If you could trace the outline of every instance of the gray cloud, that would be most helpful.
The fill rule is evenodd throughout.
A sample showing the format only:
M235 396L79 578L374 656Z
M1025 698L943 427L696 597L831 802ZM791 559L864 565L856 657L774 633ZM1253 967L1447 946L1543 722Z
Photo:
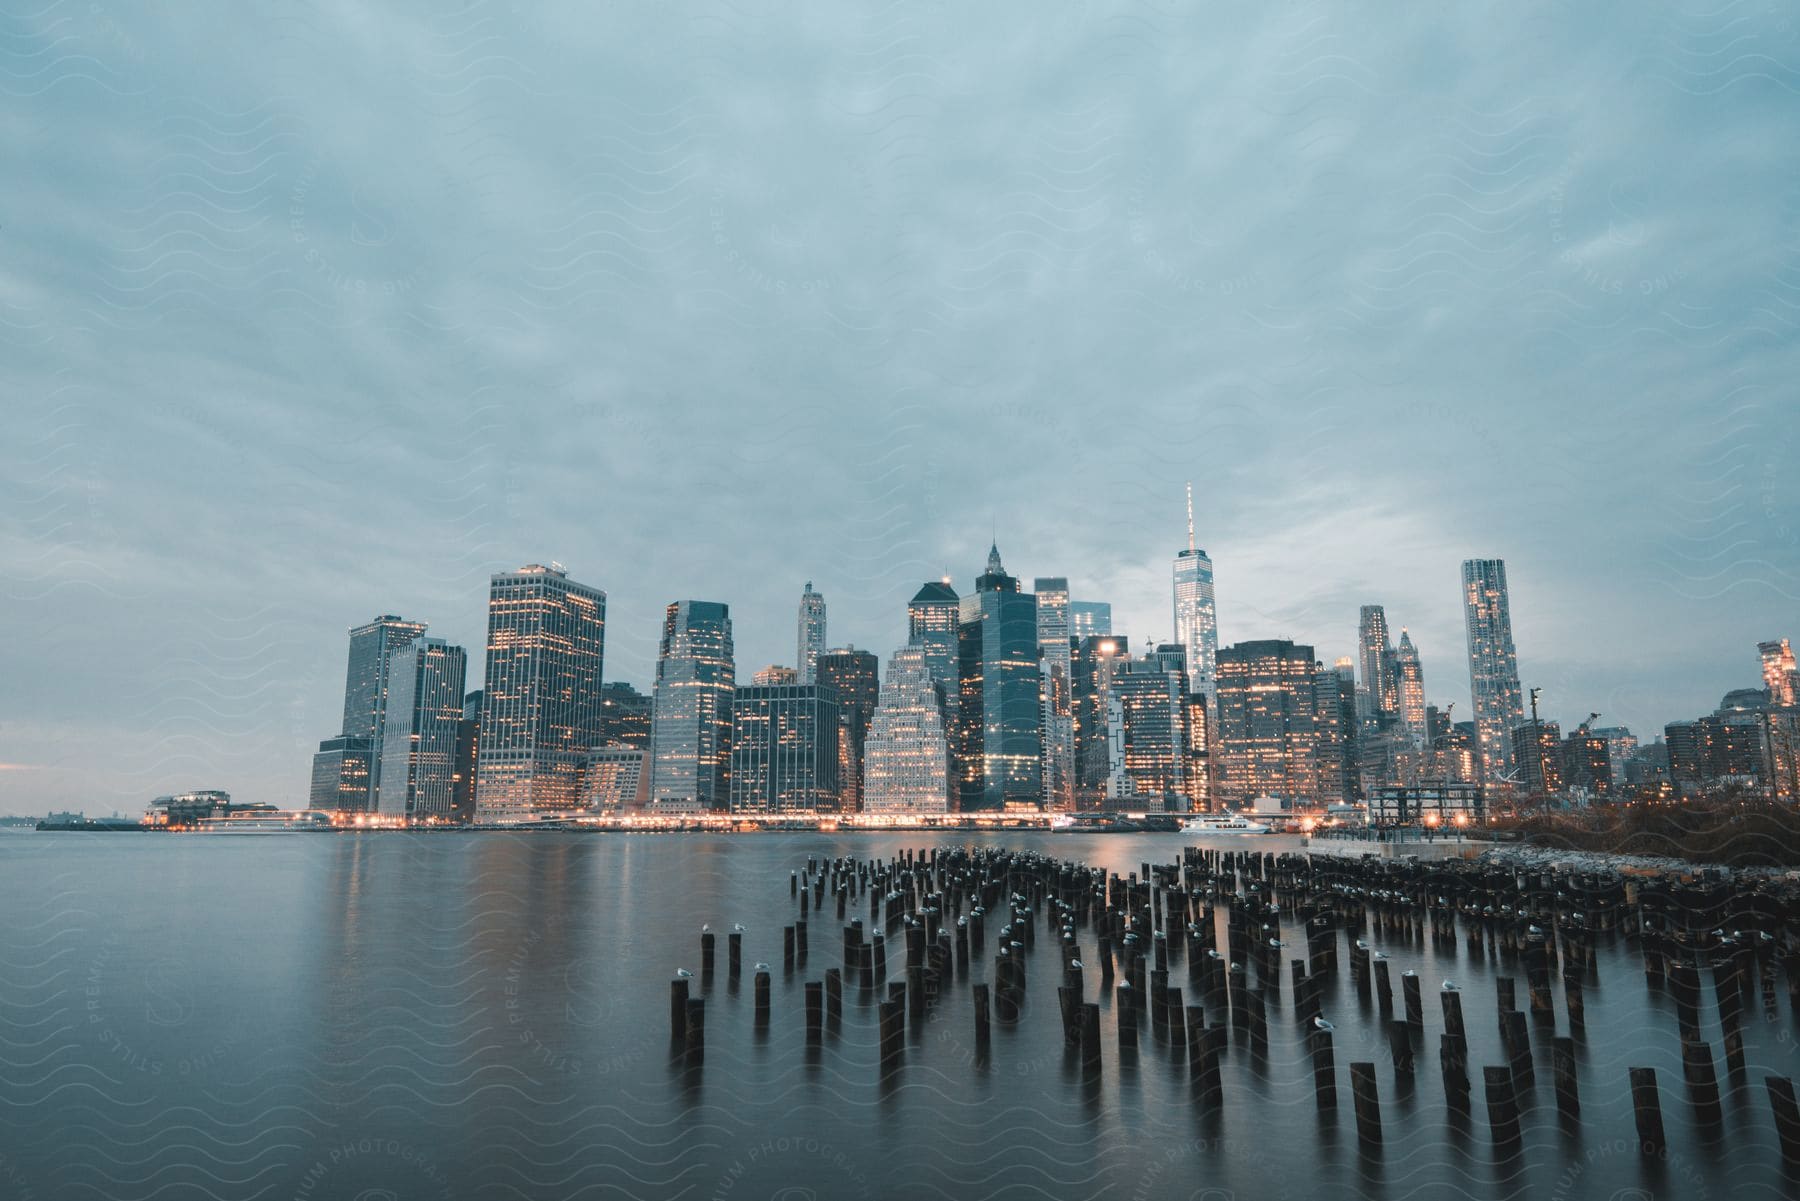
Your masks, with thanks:
M794 603L808 577L830 598L833 640L891 650L916 582L950 569L966 587L993 531L1018 574L1066 574L1135 637L1169 634L1168 557L1182 544L1181 484L1194 480L1202 540L1217 562L1222 638L1291 634L1331 657L1352 650L1357 604L1379 601L1420 643L1430 698L1467 705L1456 563L1471 554L1508 559L1523 672L1568 721L1596 708L1647 733L1755 678L1754 640L1800 632L1793 404L1800 269L1796 29L1781 11L1747 4L1493 7L1405 15L1383 8L1144 5L612 5L205 5L155 11L61 1L1 22L0 328L8 435L0 444L0 562L9 632L0 661L1 810L126 808L171 787L219 785L258 799L297 800L312 747L337 721L345 627L386 610L429 619L438 635L480 648L486 574L546 557L610 592L608 675L646 683L662 604L689 595L730 601L744 667L792 658Z

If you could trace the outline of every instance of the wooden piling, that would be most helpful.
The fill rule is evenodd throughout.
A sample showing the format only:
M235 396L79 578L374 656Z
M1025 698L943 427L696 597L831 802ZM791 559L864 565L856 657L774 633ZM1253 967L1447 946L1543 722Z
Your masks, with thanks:
M1404 1019L1392 1019L1388 1025L1388 1040L1391 1058L1396 1077L1411 1077L1414 1069L1414 1054L1411 1042L1411 1028Z
M687 1022L687 1002L689 998L689 982L687 977L678 977L671 981L671 1039L677 1042L685 1038Z
M903 1055L905 1018L903 1000L890 999L879 1002L879 1052L881 1069L885 1072L898 1068Z
M1790 1077L1771 1075L1765 1081L1783 1158L1790 1165L1800 1165L1800 1105L1796 1101L1795 1087Z
M1696 1123L1709 1129L1718 1126L1722 1119L1722 1111L1716 1064L1709 1045L1696 1036L1689 1036L1682 1039L1682 1049L1684 1077L1694 1109Z
M1334 1055L1331 1032L1315 1026L1309 1033L1316 1103L1318 1110L1335 1110L1337 1102Z
M1466 1047L1448 1034L1440 1034L1440 1063L1447 1108L1458 1113L1466 1113L1469 1108L1470 1082L1467 1073Z
M704 998L689 998L686 1005L686 1019L685 1040L686 1060L689 1067L697 1067L703 1063L704 1054L705 1002Z
M1492 1139L1496 1147L1508 1148L1518 1144L1520 1137L1519 1107L1514 1073L1506 1066L1487 1066L1483 1068L1484 1089Z
M1553 1040L1553 1065L1554 1085L1559 1113L1566 1120L1572 1122L1579 1119L1580 1107L1574 1041L1572 1037L1558 1037Z
M1359 1141L1368 1146L1380 1145L1382 1141L1382 1128L1379 1097L1374 1064L1365 1060L1349 1064L1353 1098Z
M1630 1083L1635 1119L1641 1154L1647 1157L1658 1157L1666 1145L1655 1069L1647 1067L1630 1068Z

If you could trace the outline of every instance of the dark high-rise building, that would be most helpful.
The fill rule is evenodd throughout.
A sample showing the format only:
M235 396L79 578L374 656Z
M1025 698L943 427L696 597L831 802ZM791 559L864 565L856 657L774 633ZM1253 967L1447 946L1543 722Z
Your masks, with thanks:
M1071 705L1075 759L1074 793L1077 808L1088 810L1100 808L1105 800L1112 756L1109 735L1111 730L1112 680L1129 663L1128 642L1124 637L1107 634L1084 637L1075 646L1072 661Z
M1391 714L1398 708L1395 666L1384 607L1380 605L1363 605L1360 612L1358 645L1363 687L1368 694L1371 707L1377 714Z
M658 810L686 813L722 810L728 806L735 670L734 646L728 605L716 602L689 600L669 604L665 616L658 660L650 752L649 803Z
M370 738L351 735L340 735L323 741L313 759L309 798L310 809L347 812L368 812L370 807L372 748Z
M824 597L813 589L811 581L807 581L798 609L797 628L797 650L796 671L800 684L815 683L815 666L817 658L825 650L827 643L827 609Z
M922 649L927 670L948 695L954 697L958 690L958 627L960 619L959 596L946 578L940 581L929 581L922 586L908 604L909 643Z
M1638 740L1627 727L1613 726L1594 728L1592 732L1606 741L1612 782L1615 786L1625 782L1625 765L1638 751Z
M1317 723L1317 682L1313 647L1284 640L1257 640L1219 649L1218 661L1219 725L1214 762L1214 796L1227 806L1245 805L1264 794L1292 802L1316 801L1321 796Z
M1786 707L1769 707L1766 689L1740 689L1727 693L1716 712L1692 721L1670 722L1665 728L1670 778L1679 793L1689 796L1725 786L1766 787L1773 783L1775 795L1784 795L1786 781L1777 772L1786 772L1788 765L1779 742L1771 743L1771 734L1780 730L1770 722L1788 712Z
M540 815L576 811L583 805L578 781L587 752L602 742L602 681L606 596L603 591L572 581L560 566L532 564L491 577L485 679L477 766L476 801L478 818L485 822L523 821Z
M1336 667L1328 668L1320 662L1315 671L1315 725L1321 796L1321 801L1351 803L1357 794L1358 765L1352 749L1357 745L1356 727L1355 685L1353 675L1348 677Z
M464 824L473 822L475 813L475 785L477 772L479 737L479 721L483 694L479 689L465 694L458 723L456 749L456 773L453 791L452 817L454 821Z
M1061 811L1073 807L1074 752L1071 704L1072 648L1070 633L1070 604L1068 580L1063 577L1039 577L1034 581L1040 651L1041 726L1044 743L1045 782L1044 795L1047 806Z
M365 811L373 811L379 807L380 759L384 749L391 663L394 657L425 631L427 623L408 621L394 615L383 615L350 630L342 735L369 739L369 788Z
M1195 767L1189 727L1189 697L1188 683L1184 654L1173 655L1173 668L1155 656L1131 662L1111 677L1111 692L1119 707L1124 794L1108 798L1114 808L1145 808L1157 811L1186 810L1192 804L1193 784L1188 775Z
M1109 602L1071 600L1069 604L1069 631L1072 642L1077 644L1089 637L1113 634L1111 606Z
M1361 740L1361 714L1358 708L1355 663L1350 657L1338 657L1331 672L1335 678L1330 690L1337 707L1336 717L1342 775L1335 789L1351 802L1361 800L1364 795L1360 770Z
M1553 721L1525 721L1512 729L1512 756L1521 784L1529 795L1557 795L1565 790L1560 725Z
M1043 756L1038 632L1035 596L1020 592L1017 579L1005 573L997 547L991 547L986 570L977 580L976 593L961 600L958 641L960 705L956 732L959 809L968 812L1040 807L1043 799Z
M735 813L779 813L835 810L839 805L840 737L843 731L835 693L828 685L755 685L736 689L732 705L733 729L731 742L729 782L730 809Z
M1399 642L1391 656L1394 678L1395 714L1409 741L1417 748L1425 748L1428 743L1425 696L1420 656L1410 637L1409 631L1403 626Z
M843 729L838 740L840 760L838 796L844 812L859 812L862 807L862 787L866 742L873 715L880 700L879 659L870 652L850 647L828 651L817 657L816 683L832 690L836 694L837 709Z
M1563 780L1567 788L1583 790L1591 796L1607 791L1611 788L1613 777L1608 739L1583 723L1565 739L1562 748Z
M1706 724L1703 719L1677 721L1666 724L1664 734L1669 777L1679 794L1690 795L1700 790L1710 778Z
M1524 707L1510 617L1510 607L1504 561L1496 559L1463 561L1462 578L1473 711L1478 743L1478 764L1483 782L1497 781L1514 766L1511 760L1511 730L1524 719Z
M629 682L616 681L603 684L602 691L602 745L618 745L647 749L650 741L653 701L649 695L640 692Z
M379 813L412 821L451 821L455 805L458 731L463 715L466 657L463 649L438 639L419 637L394 656L391 664L386 739L380 758Z

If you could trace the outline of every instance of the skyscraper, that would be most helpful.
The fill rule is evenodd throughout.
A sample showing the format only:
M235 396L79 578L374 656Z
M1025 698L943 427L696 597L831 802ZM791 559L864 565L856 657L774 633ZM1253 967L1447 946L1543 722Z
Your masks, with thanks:
M375 811L379 804L380 757L384 747L391 661L395 655L423 633L427 623L408 621L394 615L382 615L364 625L350 629L342 735L369 739L369 787L366 811Z
M466 657L464 649L434 638L417 637L391 659L389 701L384 745L380 757L379 813L416 821L449 821L455 815L459 729L463 716Z
M1020 592L1018 580L1005 573L998 550L993 546L974 595L962 598L958 636L960 691L959 717L956 730L959 807L964 812L1042 806L1043 794L1039 652L1035 596Z
M1037 624L1040 653L1041 725L1043 730L1045 773L1044 795L1046 804L1055 810L1072 808L1074 767L1073 729L1070 708L1072 651L1069 628L1070 597L1066 577L1038 577L1034 582L1034 593L1037 599Z
M1189 808L1193 789L1189 776L1196 765L1192 750L1185 655L1175 655L1176 670L1156 655L1127 663L1111 677L1111 694L1119 707L1123 778L1129 789L1125 797L1108 797L1117 802L1132 798L1132 802L1121 807L1179 811Z
M603 684L602 692L602 730L601 745L620 745L644 749L648 748L652 717L652 697L640 692L628 682L614 681Z
M1321 795L1317 735L1317 682L1313 647L1284 640L1258 640L1223 648L1219 651L1219 723L1214 760L1214 797L1228 805L1243 805L1266 793L1290 801L1316 801Z
M1524 710L1511 624L1504 560L1464 560L1462 574L1473 714L1477 733L1477 754L1483 782L1493 782L1513 769L1511 730L1523 720Z
M866 740L874 711L879 701L879 660L873 653L848 647L820 654L817 664L817 682L835 692L839 718L843 727L837 743L840 760L838 798L844 812L859 812Z
M768 665L752 673L752 684L764 685L797 684L799 680L797 669L783 665Z
M589 812L611 815L639 807L643 800L645 749L621 744L613 744L589 751L585 762L582 779L583 808Z
M1330 669L1318 664L1315 671L1315 713L1316 743L1319 760L1321 799L1330 802L1353 803L1359 791L1360 761L1359 720L1356 713L1354 667L1349 659L1343 658Z
M1559 723L1552 721L1535 721L1527 720L1513 727L1510 733L1514 762L1517 766L1520 780L1527 793L1535 795L1555 795L1564 791L1563 761L1564 757Z
M929 581L922 585L908 605L909 644L919 646L923 652L925 665L935 681L953 698L958 690L958 647L959 597L947 577L940 581Z
M1399 719L1408 737L1415 747L1425 748L1429 741L1421 660L1407 629L1403 627L1399 643L1393 654L1394 688Z
M309 807L315 810L332 810L344 812L368 812L370 804L372 747L370 738L350 735L340 735L322 741L313 759L309 795Z
M1072 709L1075 768L1074 790L1077 809L1099 809L1106 798L1112 766L1112 753L1110 716L1113 705L1112 680L1129 662L1127 638L1108 634L1087 636L1076 645L1073 657Z
M704 812L724 809L730 802L729 781L735 675L734 652L729 607L719 602L688 600L671 603L665 613L654 692L649 799L654 808L674 812Z
M1392 714L1398 710L1395 668L1384 607L1380 605L1363 605L1360 612L1358 647L1363 689L1367 692L1371 709L1378 715Z
M867 814L945 813L948 806L951 778L948 740L939 688L925 662L924 647L911 645L893 653L865 744L862 807Z
M1626 726L1596 727L1592 732L1606 741L1611 783L1616 786L1625 783L1625 764L1636 755L1638 748L1638 739Z
M1769 695L1769 704L1773 706L1794 706L1800 697L1800 669L1789 640L1784 638L1758 643L1764 685Z
M1113 634L1110 602L1102 602L1071 600L1069 604L1069 631L1072 642L1078 643L1089 637Z
M475 796L478 762L480 716L483 694L479 689L464 694L458 726L455 756L456 765L453 790L452 817L456 822L466 824L472 822L475 816Z
M815 667L818 656L825 650L827 642L827 623L826 602L822 595L814 591L811 581L807 581L798 609L797 651L796 668L800 684L815 683Z
M476 810L480 822L505 822L580 809L579 777L587 751L602 744L602 683L606 593L571 580L559 564L531 564L491 577L485 677L477 759Z
M730 809L735 813L782 813L827 811L839 808L840 740L843 731L834 689L822 684L781 684L738 687L733 696L729 783Z
M1191 487L1190 483L1187 489L1188 547L1176 556L1173 567L1173 606L1175 638L1186 650L1188 690L1216 699L1218 643L1212 560L1195 543Z

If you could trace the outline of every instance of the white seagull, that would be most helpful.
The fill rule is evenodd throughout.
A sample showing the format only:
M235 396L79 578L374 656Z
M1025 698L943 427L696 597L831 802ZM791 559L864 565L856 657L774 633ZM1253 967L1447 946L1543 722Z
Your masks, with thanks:
M1332 1023L1321 1017L1315 1017L1313 1021L1314 1027L1320 1031L1329 1033L1335 1030L1335 1026Z

